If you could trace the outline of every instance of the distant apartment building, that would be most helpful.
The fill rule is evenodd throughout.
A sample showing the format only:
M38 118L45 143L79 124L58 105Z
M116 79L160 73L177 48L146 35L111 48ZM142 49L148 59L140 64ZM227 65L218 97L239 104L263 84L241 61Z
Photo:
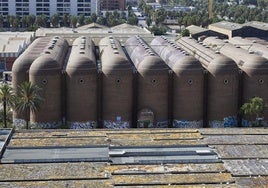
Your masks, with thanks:
M5 17L8 15L20 15L18 16L33 15L37 16L43 14L47 16L51 16L57 13L61 15L66 14L74 15L77 16L81 14L84 14L85 16L89 16L93 13L94 13L98 14L100 10L100 0L46 0L0 0L0 14L1 14Z
M107 11L115 10L124 11L126 8L126 0L100 0L100 7L101 11L105 11L109 10Z

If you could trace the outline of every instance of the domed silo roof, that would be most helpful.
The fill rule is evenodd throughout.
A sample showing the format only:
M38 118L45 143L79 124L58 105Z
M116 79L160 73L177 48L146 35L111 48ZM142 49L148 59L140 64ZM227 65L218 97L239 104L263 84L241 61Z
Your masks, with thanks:
M229 73L236 73L238 69L236 63L231 59L225 56L216 56L218 57L214 58L208 66L207 69L214 75L219 75Z
M169 40L165 37L163 36L159 36L152 40L151 45L152 47L168 65L174 72L179 73L187 72L192 71L203 71L203 70L202 66L198 60L193 57L187 52L180 48L176 43Z
M50 74L55 72L57 75L61 68L60 66L55 59L50 56L51 55L46 54L37 58L33 63L30 68L30 74L39 75L47 74L47 72L48 70Z
M138 71L138 72L143 73L149 73L153 71L161 71L168 70L168 66L165 63L154 51L154 50L145 43L144 40L137 36L133 36L126 41L125 46L128 53L131 59Z
M66 68L66 71L70 73L75 73L76 71L77 75L80 71L95 70L97 69L96 60L94 50L95 50L95 46L93 42L90 38L81 36L83 37L81 37L78 38L73 42L72 49Z
M193 39L192 39L188 37L183 37L178 40L178 42L179 46L184 49L189 53L194 55L201 63L212 75L216 76L217 74L221 74L229 72L230 73L238 72L238 68L236 64L233 60L226 56L221 54L216 50L216 51L210 48L206 45L202 43L199 43Z
M256 41L243 38L239 37L234 37L230 39L229 38L229 43L233 44L234 45L239 46L244 49L251 53L253 53L257 55L261 56L267 59L268 59L268 46L267 46L263 44L257 43Z
M15 72L19 72L28 70L31 64L36 58L40 56L40 55L46 47L49 42L51 38L52 37L41 37L43 38L38 38L35 40L33 42L16 60L13 65L12 69L13 75Z
M121 46L120 42L112 37L106 37L102 39L101 39L99 43L100 55L100 57L102 65L102 71L107 74L119 71L128 71L126 70L132 71L132 66L127 57Z
M248 51L244 49L240 48L240 46L236 46L217 38L213 37L209 37L204 40L205 45L206 44L212 46L218 46L220 52L225 55L234 60L240 69L244 71L247 75L251 76L261 74L267 74L268 72L268 60L262 57Z

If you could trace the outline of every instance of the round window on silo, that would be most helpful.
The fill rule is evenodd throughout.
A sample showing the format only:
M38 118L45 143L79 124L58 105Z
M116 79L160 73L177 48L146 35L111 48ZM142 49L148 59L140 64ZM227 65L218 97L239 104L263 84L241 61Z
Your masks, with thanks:
M156 82L156 79L152 79L151 82L152 84L156 84L157 80Z
M47 80L45 79L43 79L42 82L44 85L47 84Z
M121 80L120 79L116 79L116 83L119 84L120 84Z
M263 79L259 79L259 84L264 84L264 80Z
M228 79L224 79L224 81L223 81L226 86L229 82Z
M81 84L83 84L85 82L84 79L80 79L79 82Z
M193 84L193 80L192 79L188 79L190 80L187 80L187 82L189 85Z

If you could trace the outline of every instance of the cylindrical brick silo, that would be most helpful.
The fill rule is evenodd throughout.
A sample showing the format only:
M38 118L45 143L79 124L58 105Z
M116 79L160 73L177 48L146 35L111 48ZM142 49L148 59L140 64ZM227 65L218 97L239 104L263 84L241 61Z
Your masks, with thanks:
M168 89L169 71L168 67L162 59L138 36L133 36L126 41L125 46L128 53L138 72L137 83L137 97L138 123L138 127L168 127Z
M97 68L96 60L95 55L95 46L91 38L82 36L78 38L73 42L72 49L66 68L66 119L68 127L73 129L82 128L96 128L97 126Z
M12 70L12 84L13 88L17 94L19 86L24 82L30 81L29 80L29 71L30 67L34 60L40 56L51 40L51 37L43 37L35 40L16 60L13 65ZM25 119L30 119L30 114L26 114L25 112L21 112L14 110L13 113L13 122L14 126L19 127L24 126L25 124Z
M103 124L104 128L129 128L133 126L131 124L132 120L132 115L133 79L133 72L132 65L123 50L119 41L113 37L106 37L100 40L99 45L100 56L102 71L102 112Z
M209 37L204 40L206 44L214 47L214 49L219 51L223 54L234 60L236 62L238 67L242 70L242 97L241 95L242 100L241 105L246 102L248 102L251 98L255 97L259 97L263 98L264 102L267 103L268 101L268 60L256 54L252 51L248 51L243 49L239 46L235 46L227 42L214 37ZM264 120L268 120L268 110L264 110ZM248 119L250 118L245 118Z
M205 111L208 123L208 124L203 127L216 127L233 126L237 126L237 115L239 108L238 102L239 96L239 72L235 62L231 59L214 51L213 50L189 37L183 37L178 40L178 45L199 60L204 68L207 69L207 73L204 78L205 90L204 98L205 102Z
M62 92L62 65L67 52L68 46L66 41L58 37L54 37L50 42L46 49L43 52L32 64L29 71L29 81L33 84L38 85L41 89L40 95L43 99L43 102L40 107L36 112L31 112L30 120L34 127L41 128L57 128L62 125Z
M173 42L168 40L165 36L159 36L154 39L151 43L151 47L155 50L171 69L173 72L172 97L173 115L173 127L185 128L189 128L193 127L198 128L202 127L203 123L203 113L204 73L203 68L199 61L195 59Z

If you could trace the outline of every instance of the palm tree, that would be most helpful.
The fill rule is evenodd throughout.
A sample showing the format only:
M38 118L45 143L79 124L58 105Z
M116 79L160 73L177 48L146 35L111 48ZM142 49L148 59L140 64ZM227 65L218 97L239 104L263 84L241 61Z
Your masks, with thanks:
M26 129L28 129L29 125L29 120L30 122L29 116L30 118L30 112L35 112L40 108L41 102L44 100L40 97L39 92L41 89L36 85L34 85L30 82L23 82L19 87L18 89L16 105L16 110L27 113L26 114Z
M3 106L3 110L4 124L4 128L7 128L7 109L8 105L10 107L14 104L15 98L15 96L12 89L8 84L4 83L4 84L0 86L0 98L2 102Z

